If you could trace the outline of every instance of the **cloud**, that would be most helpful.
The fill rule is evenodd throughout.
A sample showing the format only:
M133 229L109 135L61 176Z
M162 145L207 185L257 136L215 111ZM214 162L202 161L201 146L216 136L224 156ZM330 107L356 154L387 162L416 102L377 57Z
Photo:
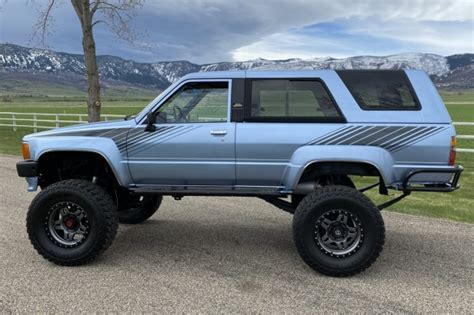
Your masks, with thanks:
M428 51L443 54L458 52L472 51L473 33L473 16L474 4L469 1L402 0L396 1L364 0L360 1L306 0L161 0L145 2L144 8L138 12L132 24L135 29L149 34L141 39L151 50L143 50L118 40L103 24L96 29L97 51L101 54L111 54L142 61L177 60L182 59L200 63L258 58L275 58L332 56L339 57L357 54L386 54L403 51ZM0 40L25 44L35 17L35 11L28 9L22 1L7 1L1 17ZM55 12L55 32L48 41L53 49L81 52L80 29L69 2L65 1Z
M262 57L268 59L305 58L304 59L324 56L343 57L358 55L386 55L407 52L428 52L447 55L463 52L474 52L474 35L472 21L461 21L451 22L445 21L435 22L415 21L403 19L397 20L397 23L388 23L372 16L370 19L351 19L337 20L331 23L321 23L282 33L273 34L247 46L240 47L232 52L233 59L241 61Z

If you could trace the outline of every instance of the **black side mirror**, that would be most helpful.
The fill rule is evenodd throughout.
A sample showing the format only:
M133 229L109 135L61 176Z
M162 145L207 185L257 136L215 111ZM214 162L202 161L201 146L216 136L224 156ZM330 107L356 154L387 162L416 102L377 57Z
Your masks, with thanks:
M147 124L144 130L147 132L152 132L156 130L155 121L156 123L156 114L152 112L149 112L147 116Z

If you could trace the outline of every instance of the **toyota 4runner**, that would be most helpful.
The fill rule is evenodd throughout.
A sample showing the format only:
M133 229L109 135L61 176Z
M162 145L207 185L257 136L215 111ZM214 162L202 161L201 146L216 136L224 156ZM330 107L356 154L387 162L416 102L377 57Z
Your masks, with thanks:
M187 75L169 87L136 116L124 120L73 126L37 133L24 137L22 147L24 160L17 164L18 175L26 178L29 191L41 190L32 201L27 214L27 231L34 248L45 258L59 265L79 265L90 261L112 244L119 223L141 223L154 214L165 194L178 200L185 196L227 196L258 197L292 214L294 242L301 257L312 268L324 274L335 276L348 276L364 270L376 260L382 250L385 234L384 223L380 211L416 191L448 192L457 189L462 167L455 164L455 130L445 106L430 79L424 72L412 70L352 71L323 70L319 71L251 71L196 73ZM362 192L377 187L379 192L386 195L389 189L402 191L399 196L377 207ZM356 188L350 176L374 176L374 185Z

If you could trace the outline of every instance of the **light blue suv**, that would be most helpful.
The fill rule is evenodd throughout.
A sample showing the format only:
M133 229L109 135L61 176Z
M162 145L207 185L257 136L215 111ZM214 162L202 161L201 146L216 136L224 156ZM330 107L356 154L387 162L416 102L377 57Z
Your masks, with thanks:
M27 230L32 243L39 253L52 262L63 265L77 265L90 261L111 245L119 223L140 223L153 215L160 205L163 195L173 196L176 200L193 195L258 197L294 215L293 224L295 246L305 262L319 272L334 276L348 276L364 270L376 260L383 247L385 230L380 211L415 191L431 191L448 192L457 188L462 167L455 165L455 132L449 115L431 80L422 71L254 71L195 73L185 76L162 93L137 116L125 120L67 127L25 136L23 143L24 160L17 164L18 175L26 178L30 192L40 186L42 190L32 201L27 217ZM403 191L401 196L376 207L362 192L376 186L383 195L390 189ZM356 187L350 178L354 175L375 177L376 183L367 187Z

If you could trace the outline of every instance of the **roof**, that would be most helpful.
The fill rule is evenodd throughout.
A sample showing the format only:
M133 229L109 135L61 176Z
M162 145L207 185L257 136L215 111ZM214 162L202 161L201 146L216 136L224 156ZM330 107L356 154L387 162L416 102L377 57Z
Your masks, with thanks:
M219 79L242 78L264 78L287 77L320 77L326 75L330 73L334 73L334 70L259 70L243 70L239 71L222 71L200 72L192 73L185 75L182 79Z
M182 77L183 78L179 81L189 79L220 79L243 78L313 78L317 78L332 77L337 71L330 69L325 69L323 70L252 70L230 71L220 71L200 72L190 73ZM364 70L346 70L349 71L401 71L399 70Z

